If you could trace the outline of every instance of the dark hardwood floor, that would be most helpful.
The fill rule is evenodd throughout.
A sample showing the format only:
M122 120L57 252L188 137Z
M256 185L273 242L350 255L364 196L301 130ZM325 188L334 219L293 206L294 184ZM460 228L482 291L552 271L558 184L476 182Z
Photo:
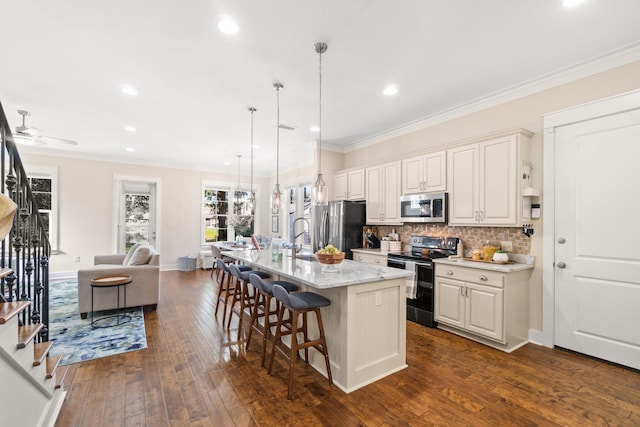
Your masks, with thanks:
M286 365L278 354L272 377L259 367L259 339L253 340L248 352L236 339L235 316L230 333L221 326L221 310L214 319L215 285L209 278L209 272L198 271L191 273L161 272L161 298L156 312L145 314L148 349L73 365L65 381L68 394L55 426L326 426L423 426L430 425L515 426L640 425L640 373L567 352L530 344L508 355L446 332L407 323L407 369L347 395L335 387L329 387L326 379L300 361L297 366L292 402L286 400Z

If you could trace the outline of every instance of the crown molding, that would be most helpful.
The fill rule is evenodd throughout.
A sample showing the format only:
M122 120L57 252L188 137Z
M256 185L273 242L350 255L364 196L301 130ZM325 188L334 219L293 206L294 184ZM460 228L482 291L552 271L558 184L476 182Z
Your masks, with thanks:
M346 153L361 149L384 141L420 130L520 98L618 67L640 60L640 41L609 52L582 63L564 68L548 74L540 78L533 79L521 84L452 108L428 117L411 122L405 124L353 142L344 146L343 152Z

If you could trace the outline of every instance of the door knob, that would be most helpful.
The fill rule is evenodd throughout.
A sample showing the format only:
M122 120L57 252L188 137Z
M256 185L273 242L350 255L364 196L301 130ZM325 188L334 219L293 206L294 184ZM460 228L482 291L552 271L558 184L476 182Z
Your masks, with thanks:
M566 266L567 265L563 262L559 262L555 265L559 268L564 269Z
M560 244L564 244L566 241L566 239L562 237L561 237L557 239L557 242Z

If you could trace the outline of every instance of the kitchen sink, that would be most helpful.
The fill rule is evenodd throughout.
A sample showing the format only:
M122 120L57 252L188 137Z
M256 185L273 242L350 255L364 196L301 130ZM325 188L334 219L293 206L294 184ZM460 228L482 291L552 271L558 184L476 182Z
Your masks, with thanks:
M315 254L296 254L296 260L311 261L317 261Z

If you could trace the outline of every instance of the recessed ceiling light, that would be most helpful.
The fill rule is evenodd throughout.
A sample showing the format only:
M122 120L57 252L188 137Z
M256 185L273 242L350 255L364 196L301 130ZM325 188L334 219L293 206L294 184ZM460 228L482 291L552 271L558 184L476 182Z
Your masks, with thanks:
M121 88L121 92L127 95L133 96L137 96L138 95L138 91L134 88L130 86L122 86Z
M319 132L320 130L320 128L318 126L314 125L309 128L310 133L311 132Z
M257 149L261 148L259 147L261 146L257 144L253 144L252 147L252 148Z
M584 2L586 0L563 0L563 1L562 5L565 7L571 7L575 6Z
M218 20L218 29L223 33L229 35L234 35L239 32L239 28L236 22L230 17L226 15L221 15Z
M124 129L129 132L135 132L138 130L133 126L125 126Z
M383 93L388 96L389 96L397 94L398 90L398 88L396 85L392 84L384 88Z
M130 152L135 152L135 149L130 147L125 149L127 150L125 151Z
M225 162L223 163L225 166L229 166L230 164L230 162Z

